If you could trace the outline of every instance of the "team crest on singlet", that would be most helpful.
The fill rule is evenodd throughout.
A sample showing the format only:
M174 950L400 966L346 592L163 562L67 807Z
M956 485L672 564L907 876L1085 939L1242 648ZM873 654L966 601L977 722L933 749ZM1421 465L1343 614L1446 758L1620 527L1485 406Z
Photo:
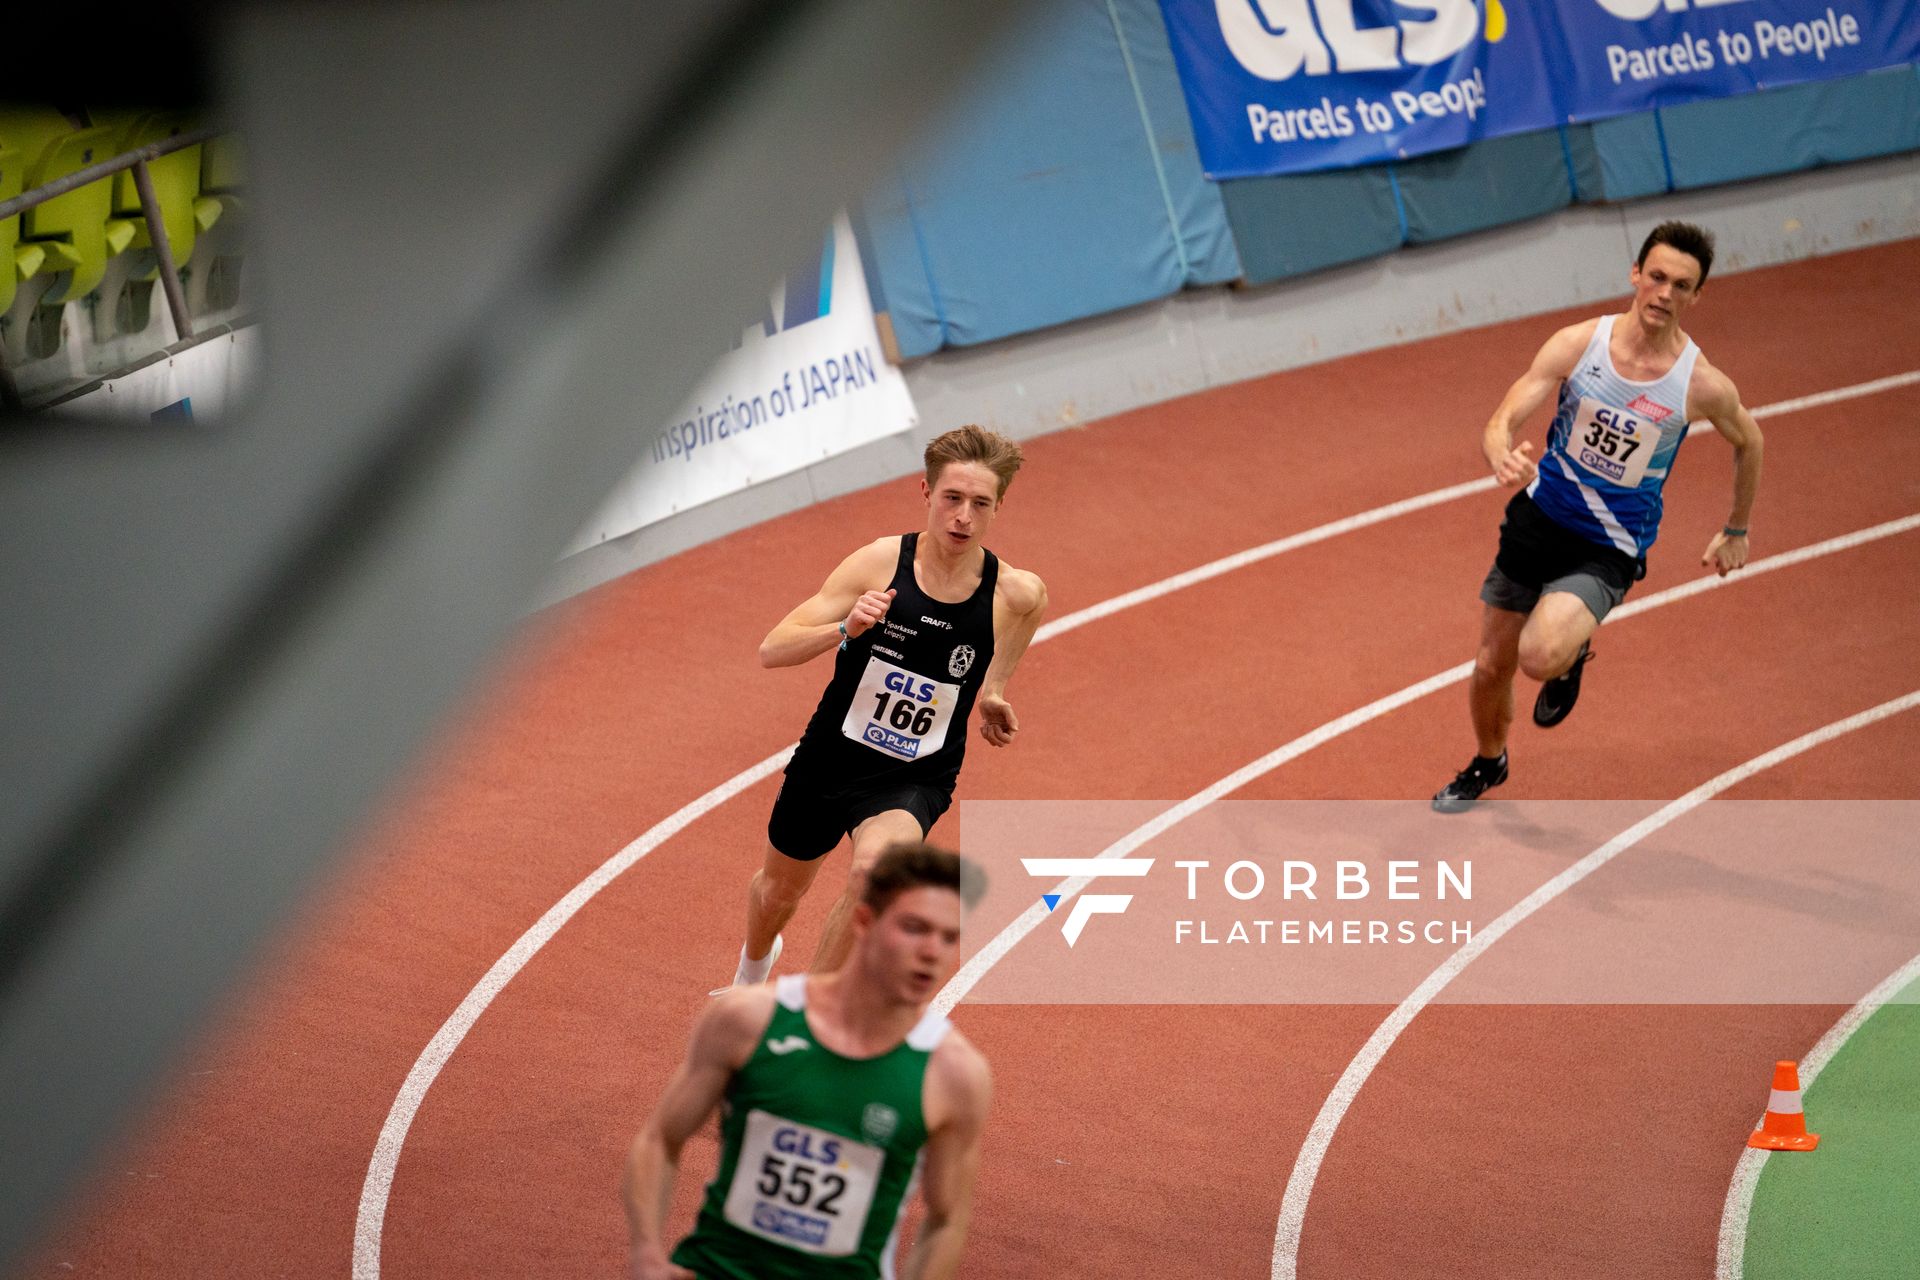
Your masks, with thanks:
M862 1134L869 1143L884 1144L892 1138L898 1126L899 1116L893 1108L883 1103L869 1103L865 1108L862 1119Z
M964 677L970 669L975 659L975 650L970 646L962 644L955 647L950 656L948 667L950 675L956 678Z

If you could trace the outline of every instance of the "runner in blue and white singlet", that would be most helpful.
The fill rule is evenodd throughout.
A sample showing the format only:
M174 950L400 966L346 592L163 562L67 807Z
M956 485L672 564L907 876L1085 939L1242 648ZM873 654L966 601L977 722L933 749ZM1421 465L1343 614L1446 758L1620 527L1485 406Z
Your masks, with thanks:
M1723 575L1746 564L1748 525L1761 471L1762 437L1731 381L1707 361L1679 323L1703 289L1713 258L1712 235L1687 223L1669 222L1653 228L1628 275L1634 293L1628 311L1566 327L1549 339L1482 429L1482 450L1499 484L1523 489L1508 502L1496 557L1482 585L1483 621L1468 697L1477 755L1431 802L1438 812L1463 813L1508 777L1507 741L1514 714L1512 683L1517 671L1543 682L1532 711L1536 726L1559 725L1576 704L1593 631L1643 575L1664 514L1662 492L1692 418L1706 418L1735 449L1734 494L1727 522L1710 540L1700 562ZM1532 442L1515 443L1518 430L1558 390L1545 455L1535 467Z
M1547 517L1590 541L1608 545L1641 560L1655 541L1663 507L1661 492L1688 429L1686 407L1688 390L1700 349L1690 338L1667 374L1648 382L1630 381L1615 369L1609 350L1615 321L1626 317L1602 316L1573 371L1560 385L1558 407L1549 433L1546 457L1526 492Z

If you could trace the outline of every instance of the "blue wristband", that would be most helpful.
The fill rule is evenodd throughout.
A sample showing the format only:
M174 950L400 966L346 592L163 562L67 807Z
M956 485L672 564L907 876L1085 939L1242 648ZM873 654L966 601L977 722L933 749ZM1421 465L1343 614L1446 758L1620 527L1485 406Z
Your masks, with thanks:
M844 619L838 624L840 634L842 638L838 646L838 651L846 651L850 637Z
M1723 535L1727 537L1747 537L1749 532L1749 528L1735 528L1728 525L1723 527Z

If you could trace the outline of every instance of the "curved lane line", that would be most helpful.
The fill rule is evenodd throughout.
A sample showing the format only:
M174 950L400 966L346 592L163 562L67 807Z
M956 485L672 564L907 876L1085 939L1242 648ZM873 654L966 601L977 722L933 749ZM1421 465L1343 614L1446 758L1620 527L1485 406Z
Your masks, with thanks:
M1747 1146L1739 1159L1724 1204L1717 1250L1716 1280L1741 1280L1744 1275L1744 1252L1753 1200L1769 1152ZM1810 1089L1822 1070L1866 1021L1920 975L1920 954L1916 956L1884 980L1829 1029L1800 1062L1802 1091Z
M777 771L791 755L791 746L711 790L652 827L593 872L551 908L487 971L420 1054L395 1100L379 1136L363 1186L357 1218L353 1263L354 1280L372 1280L379 1275L380 1243L387 1203L401 1148L428 1089L487 1006L524 966L588 901L641 858L701 816Z
M363 1186L355 1227L353 1280L378 1280L380 1245L386 1210L400 1152L425 1096L461 1041L495 997L582 906L622 872L698 818L782 768L797 744L790 744L661 820L599 867L538 920L484 975L420 1053L398 1092L374 1147ZM1099 603L1041 626L1032 643L1039 643L1111 615L1283 553L1377 523L1495 488L1491 477L1434 490L1243 551ZM1796 412L1920 382L1920 369L1753 409L1755 418ZM1692 426L1689 435L1712 428L1701 422ZM1037 915L1022 933L1038 923Z
M1469 660L1328 722L1261 757L1169 809L1101 851L1098 858L1122 858L1209 805L1271 771L1333 739L1438 690L1467 679L1474 664ZM1664 605L1920 527L1920 516L1915 514L1753 562L1729 577L1705 576L1616 608L1603 622L1607 625ZM936 998L934 1008L947 1015L997 962L1050 914L1039 901L1034 903L965 963ZM1075 895L1092 881L1082 875L1062 882L1052 890L1063 897Z
M1920 704L1919 690L1810 732L1711 779L1637 823L1543 884L1452 954L1380 1024L1345 1069L1317 1115L1289 1176L1276 1229L1271 1275L1274 1280L1293 1280L1297 1273L1297 1258L1306 1209L1319 1170L1340 1122L1365 1083L1402 1031L1464 968L1517 925L1627 849L1736 784L1815 747Z

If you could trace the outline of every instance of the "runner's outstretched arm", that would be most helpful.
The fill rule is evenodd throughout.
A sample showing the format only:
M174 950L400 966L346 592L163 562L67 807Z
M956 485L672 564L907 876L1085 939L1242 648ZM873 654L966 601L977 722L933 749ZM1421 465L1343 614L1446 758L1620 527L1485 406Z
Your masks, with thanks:
M1534 446L1529 441L1514 445L1514 432L1546 402L1562 380L1570 374L1594 331L1597 321L1590 320L1565 328L1553 335L1541 348L1525 373L1512 384L1483 430L1482 452L1499 484L1511 488L1531 481L1537 464L1530 456Z
M956 1276L971 1216L974 1188L980 1161L980 1145L991 1094L991 1076L984 1058L971 1046L961 1042L940 1047L928 1069L941 1072L940 1086L951 1100L952 1112L931 1132L925 1150L923 1194L928 1212L901 1273L905 1280L949 1280Z
M693 1272L670 1263L664 1229L683 1143L698 1130L721 1100L732 1074L744 1064L771 1016L771 995L763 988L733 990L710 1003L696 1024L687 1054L662 1097L633 1142L626 1165L624 1196L630 1231L629 1269L633 1280L697 1280Z
M759 658L764 668L800 665L825 652L837 649L843 638L840 628L844 621L847 636L859 636L884 617L894 594L884 586L891 579L899 547L898 537L885 537L858 549L839 564L816 594L795 608L772 629L760 645Z
M1005 688L1039 626L1049 600L1043 581L1032 572L1003 567L1003 580L1007 593L1009 617L1005 635L995 635L995 653L977 699L982 736L993 746L1002 747L1010 744L1018 730L1017 718L1005 697Z
M1725 529L1714 534L1702 556L1702 565L1715 568L1719 577L1744 566L1748 558L1749 540L1746 534L1729 535L1726 529L1748 530L1762 470L1764 443L1760 428L1748 410L1741 404L1737 388L1722 372L1702 362L1696 371L1698 408L1735 449L1735 469L1732 506Z

